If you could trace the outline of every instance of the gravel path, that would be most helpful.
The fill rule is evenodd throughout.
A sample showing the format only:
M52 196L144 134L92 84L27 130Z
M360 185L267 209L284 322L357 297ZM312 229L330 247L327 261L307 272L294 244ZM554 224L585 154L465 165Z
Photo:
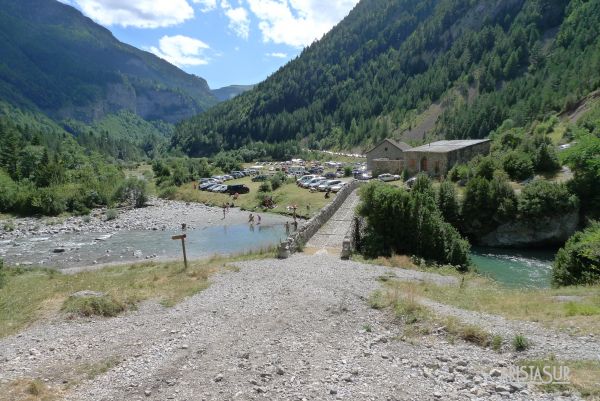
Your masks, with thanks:
M354 217L356 208L360 200L357 189L348 196L348 197L332 217L319 230L309 241L306 246L309 248L313 248L318 250L323 249L328 249L341 251L344 238L349 229Z
M217 275L208 289L188 299L174 308L166 309L154 303L146 303L138 310L113 319L60 320L35 326L18 335L0 340L0 383L25 377L43 377L53 386L65 386L65 381L73 381L74 372L116 357L120 364L93 379L76 382L66 393L67 400L330 400L335 399L358 400L521 400L580 399L574 395L559 396L543 395L526 386L505 384L492 370L510 365L516 356L508 353L500 354L463 342L449 343L443 335L428 335L413 341L402 341L403 326L388 313L370 309L366 300L380 285L378 277L390 274L408 280L430 280L450 284L453 278L345 261L333 256L297 254L286 260L261 260L236 263L239 271Z

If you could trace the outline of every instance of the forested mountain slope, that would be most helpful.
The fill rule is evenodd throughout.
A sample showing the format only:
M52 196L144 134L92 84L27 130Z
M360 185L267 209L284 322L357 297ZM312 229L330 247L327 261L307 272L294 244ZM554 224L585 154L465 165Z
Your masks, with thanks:
M252 89L255 85L232 85L212 90L213 95L220 101L226 101L232 99L241 94L247 91Z
M74 8L54 0L0 0L0 99L22 108L39 109L56 120L68 118L86 122L97 121L110 114L125 110L132 112L147 120L161 120L174 123L194 115L217 103L205 80L189 74L153 55L120 42L107 30L84 16Z
M483 137L510 117L518 126L551 112L562 111L600 85L600 0L362 0L348 16L322 39L303 51L301 55L253 89L178 126L172 144L192 155L207 155L223 149L234 149L256 142L302 141L311 148L343 148L364 147L389 135L396 135L409 130L434 103L441 107L429 135L452 138Z

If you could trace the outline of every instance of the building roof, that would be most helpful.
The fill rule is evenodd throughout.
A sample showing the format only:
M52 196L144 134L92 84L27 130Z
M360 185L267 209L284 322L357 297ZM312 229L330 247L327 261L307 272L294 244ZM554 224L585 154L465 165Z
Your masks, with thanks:
M422 152L445 153L465 148L490 141L489 139L484 139L480 140L447 140L439 141L431 143L414 148L409 151Z
M399 142L394 140L394 139L387 138L380 142L368 151L367 150L366 155L381 145L382 143L387 142L393 146L403 151L413 150L411 146L403 142Z

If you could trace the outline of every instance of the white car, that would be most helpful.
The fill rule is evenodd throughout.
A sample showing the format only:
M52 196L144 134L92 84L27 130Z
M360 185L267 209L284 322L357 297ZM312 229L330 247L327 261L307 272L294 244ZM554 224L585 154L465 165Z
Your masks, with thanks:
M322 184L327 181L327 179L321 178L318 178L311 180L307 187L310 189L318 189L318 186Z
M335 193L339 192L339 191L347 185L348 184L344 182L340 182L339 184L334 185L330 187L330 190Z
M402 178L398 175L394 175L386 173L385 173L378 176L378 179L385 182L396 181L401 179Z
M227 189L227 185L223 185L222 184L215 186L210 189L211 192L220 193L225 192Z
M302 186L302 184L312 179L317 177L317 175L305 175L297 179L297 184L301 186Z
M317 177L316 177L303 183L301 186L305 188L309 188L312 184L314 184L323 180L325 180L325 177L319 176Z
M323 192L327 191L330 187L341 183L341 181L339 180L327 180L319 185L317 189L322 192Z

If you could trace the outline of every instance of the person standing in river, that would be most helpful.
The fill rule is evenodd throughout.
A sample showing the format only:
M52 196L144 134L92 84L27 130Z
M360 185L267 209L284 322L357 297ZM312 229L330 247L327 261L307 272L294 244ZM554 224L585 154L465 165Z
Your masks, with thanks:
M223 209L223 218L221 219L225 219L226 217L227 207L225 203L224 203L222 207Z

